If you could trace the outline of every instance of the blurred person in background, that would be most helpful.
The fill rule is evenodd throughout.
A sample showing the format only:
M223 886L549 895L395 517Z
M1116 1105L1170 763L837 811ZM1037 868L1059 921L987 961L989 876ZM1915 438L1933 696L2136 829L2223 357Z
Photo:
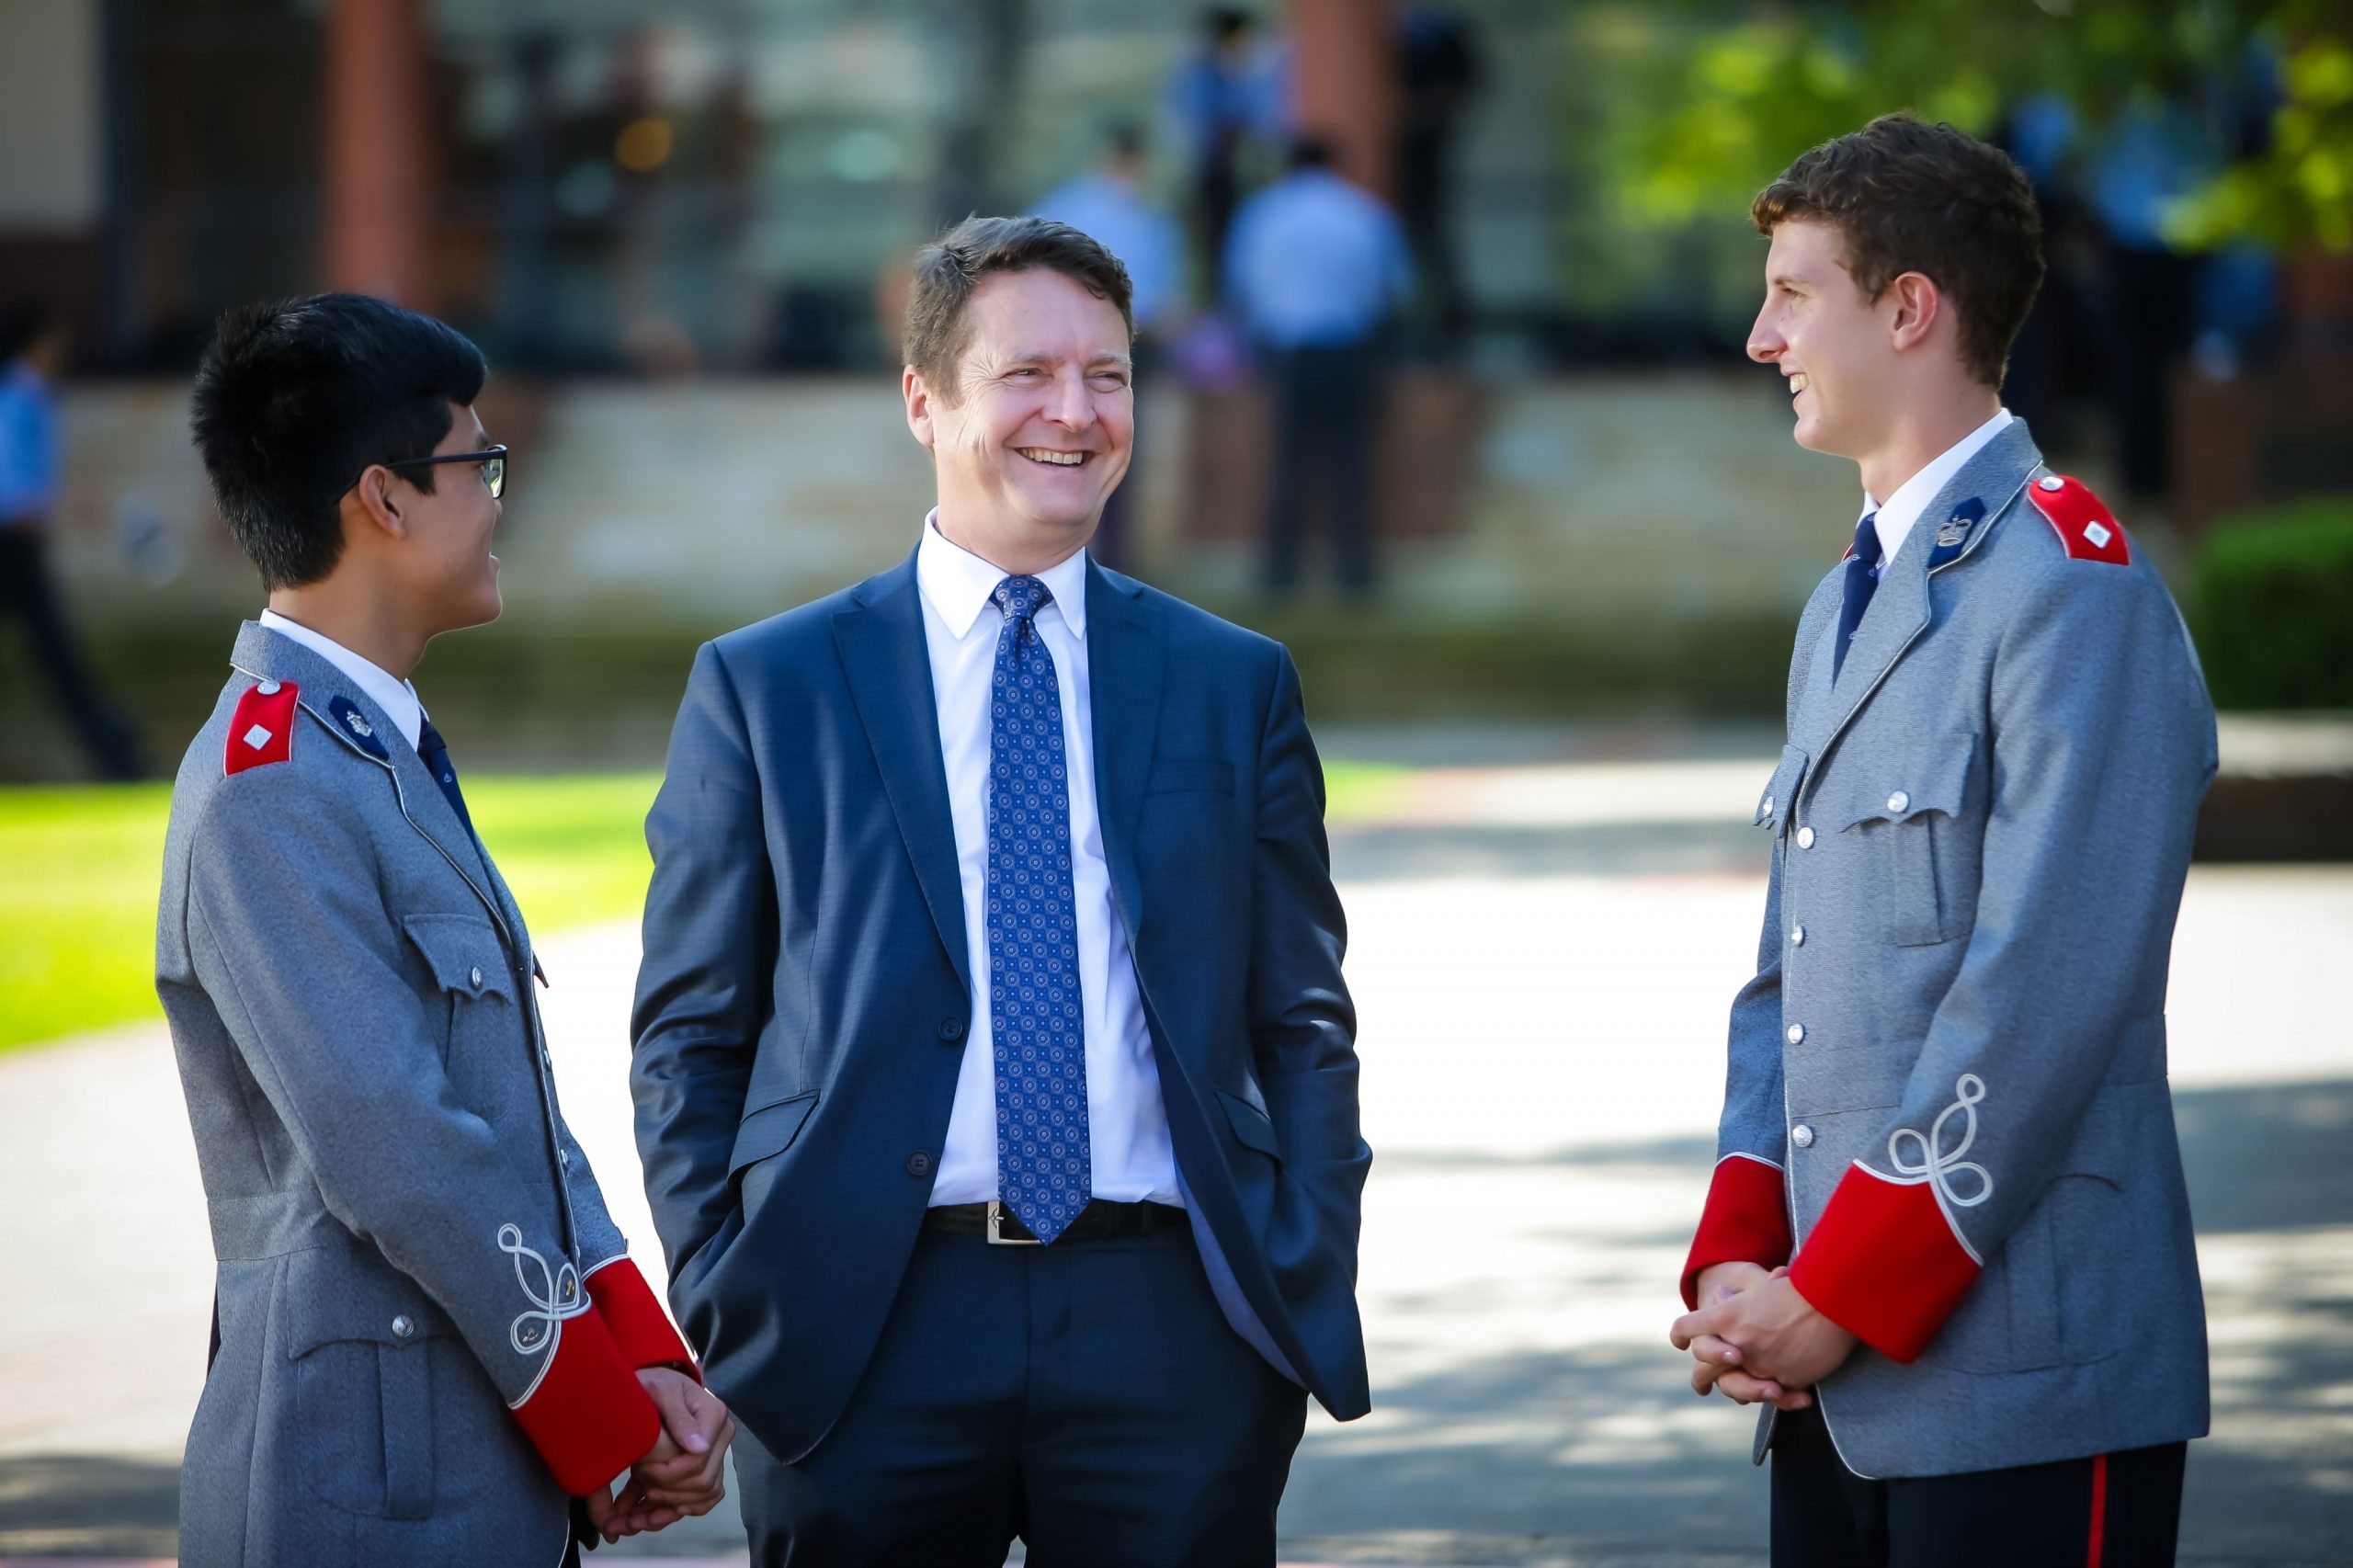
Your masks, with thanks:
M1178 313L1183 280L1183 244L1180 228L1144 195L1145 142L1140 127L1122 123L1108 132L1097 167L1060 186L1038 204L1033 214L1067 224L1097 241L1125 266L1131 287L1136 382L1140 386L1150 378ZM1090 555L1106 567L1130 571L1127 524L1135 487L1125 483L1107 496L1102 518L1089 547Z
M192 431L222 517L261 576L268 606L236 636L230 679L186 756L172 794L157 933L156 978L180 1068L219 1261L212 1355L181 1468L180 1547L188 1567L576 1562L578 1542L658 1528L718 1503L732 1423L631 1258L585 1154L561 1115L533 981L545 983L520 912L473 827L449 754L409 678L432 638L500 615L499 562L492 551L507 461L472 410L487 371L475 346L442 324L362 295L331 294L231 310L201 362L192 401Z
M50 540L62 488L62 446L53 386L69 363L70 336L63 317L42 303L21 303L0 309L0 614L22 620L33 656L59 714L73 727L100 776L113 781L131 781L146 774L132 726L106 699L90 675L65 612L50 555Z
M1400 7L1396 27L1396 56L1401 85L1396 170L1399 217L1409 242L1419 285L1415 334L1449 347L1460 341L1466 328L1468 313L1453 237L1455 154L1462 123L1481 87L1482 67L1472 24L1454 6L1414 1Z
M2216 768L2214 715L2186 628L2160 575L2087 487L2048 470L2026 426L2000 404L2005 361L2045 271L2029 178L2007 155L1953 129L1893 114L1809 151L1755 199L1750 216L1769 241L1765 295L1747 351L1786 379L1799 446L1857 462L1864 496L1849 550L1805 607L1789 670L1787 744L1755 813L1772 841L1757 970L1733 1003L1716 1170L1681 1281L1688 1306L1670 1339L1693 1354L1692 1387L1764 1404L1754 1453L1769 1457L1775 1568L2155 1568L2174 1562L2187 1446L2209 1428L2206 1320L2165 1064L2166 972L2200 803Z
M1388 333L1413 284L1404 231L1384 203L1337 174L1329 144L1304 138L1294 146L1286 176L1252 198L1236 216L1225 260L1226 299L1260 358L1277 405L1262 584L1269 597L1285 599L1298 590L1305 517L1320 506L1329 519L1338 585L1349 597L1369 597L1376 585L1372 470L1389 358Z
M1201 13L1201 43L1171 74L1167 93L1171 115L1182 135L1190 172L1191 208L1200 277L1206 289L1214 293L1229 230L1242 195L1245 163L1254 148L1278 145L1285 129L1287 58L1279 42L1260 39L1258 19L1245 8L1220 6Z
M935 464L938 500L906 560L862 584L718 639L699 651L646 832L653 856L631 1071L650 1202L672 1264L673 1300L745 1425L737 1473L756 1564L1000 1568L1017 1538L1035 1568L1272 1568L1278 1509L1312 1392L1337 1419L1363 1415L1370 1398L1354 1279L1367 1148L1359 1135L1354 1011L1340 968L1345 932L1323 824L1323 784L1293 665L1282 647L1092 562L1086 546L1131 452L1129 293L1120 263L1084 233L1035 217L968 219L917 256L905 329L904 419Z

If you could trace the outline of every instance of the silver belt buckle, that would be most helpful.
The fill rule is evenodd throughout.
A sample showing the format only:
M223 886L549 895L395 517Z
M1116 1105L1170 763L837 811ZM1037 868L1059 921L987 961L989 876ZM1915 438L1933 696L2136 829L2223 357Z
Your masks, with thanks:
M1001 1200L990 1200L987 1207L986 1219L986 1240L989 1244L1003 1246L1020 1246L1043 1245L1042 1242L1035 1237L1006 1236L1003 1233L1004 1224L1008 1217Z

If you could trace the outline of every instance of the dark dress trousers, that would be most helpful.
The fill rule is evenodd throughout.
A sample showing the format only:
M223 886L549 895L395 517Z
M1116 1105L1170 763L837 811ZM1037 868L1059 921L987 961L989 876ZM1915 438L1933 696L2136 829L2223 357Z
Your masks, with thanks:
M654 860L633 1028L638 1138L678 1318L744 1427L742 1497L762 1562L983 1562L1019 1532L1036 1563L1272 1561L1272 1512L1311 1392L1340 1420L1368 1410L1368 1378L1354 1290L1361 1189L1371 1156L1358 1131L1353 1010L1340 974L1345 933L1322 823L1323 786L1293 666L1281 646L1090 563L1086 612L1097 804L1117 914L1128 935L1189 1221L1139 1236L1011 1249L924 1226L962 1060L972 992L959 867L914 558L853 588L714 641L698 654L647 832Z

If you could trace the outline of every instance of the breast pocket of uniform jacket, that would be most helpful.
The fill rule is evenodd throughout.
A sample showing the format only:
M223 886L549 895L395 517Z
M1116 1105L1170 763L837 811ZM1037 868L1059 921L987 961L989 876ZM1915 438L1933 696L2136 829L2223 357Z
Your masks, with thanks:
M1863 889L1881 914L1885 940L1895 946L1929 946L1959 936L1962 923L1954 873L1958 841L1972 786L1975 741L1960 735L1932 745L1883 756L1859 753L1839 760L1814 814L1840 829L1859 860Z
M1754 824L1765 828L1778 837L1786 828L1810 758L1806 750L1788 744L1783 749L1780 760L1766 785L1756 808Z
M414 1287L392 1287L332 1248L292 1254L284 1283L285 1346L294 1379L290 1437L307 1487L323 1500L349 1513L375 1518L415 1520L431 1517L436 1508L434 1343L450 1338L449 1320ZM452 1401L460 1390L443 1388L443 1417L462 1416Z
M484 916L466 914L416 914L404 918L404 929L425 960L441 1001L444 1028L440 1042L445 1063L461 1090L486 1086L501 1075L494 1069L511 1069L519 1027L514 977L496 930Z

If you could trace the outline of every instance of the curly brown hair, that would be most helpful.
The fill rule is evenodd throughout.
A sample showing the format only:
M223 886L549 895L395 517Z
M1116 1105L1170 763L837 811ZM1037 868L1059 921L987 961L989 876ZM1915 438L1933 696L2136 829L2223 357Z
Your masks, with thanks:
M960 366L970 337L966 310L976 285L992 274L1043 269L1061 273L1118 308L1131 341L1134 334L1131 280L1122 263L1097 240L1070 225L1038 217L969 217L917 253L903 333L904 355L935 393L952 405L960 395Z
M1803 153L1752 200L1751 218L1763 234L1788 222L1817 222L1836 228L1844 242L1846 268L1868 299L1877 300L1898 275L1916 271L1935 282L1956 310L1961 359L1970 373L1998 389L2010 350L2044 277L2040 221L2028 176L2006 153L1945 123L1929 124L1900 113L1881 116L1857 131L1823 142Z

